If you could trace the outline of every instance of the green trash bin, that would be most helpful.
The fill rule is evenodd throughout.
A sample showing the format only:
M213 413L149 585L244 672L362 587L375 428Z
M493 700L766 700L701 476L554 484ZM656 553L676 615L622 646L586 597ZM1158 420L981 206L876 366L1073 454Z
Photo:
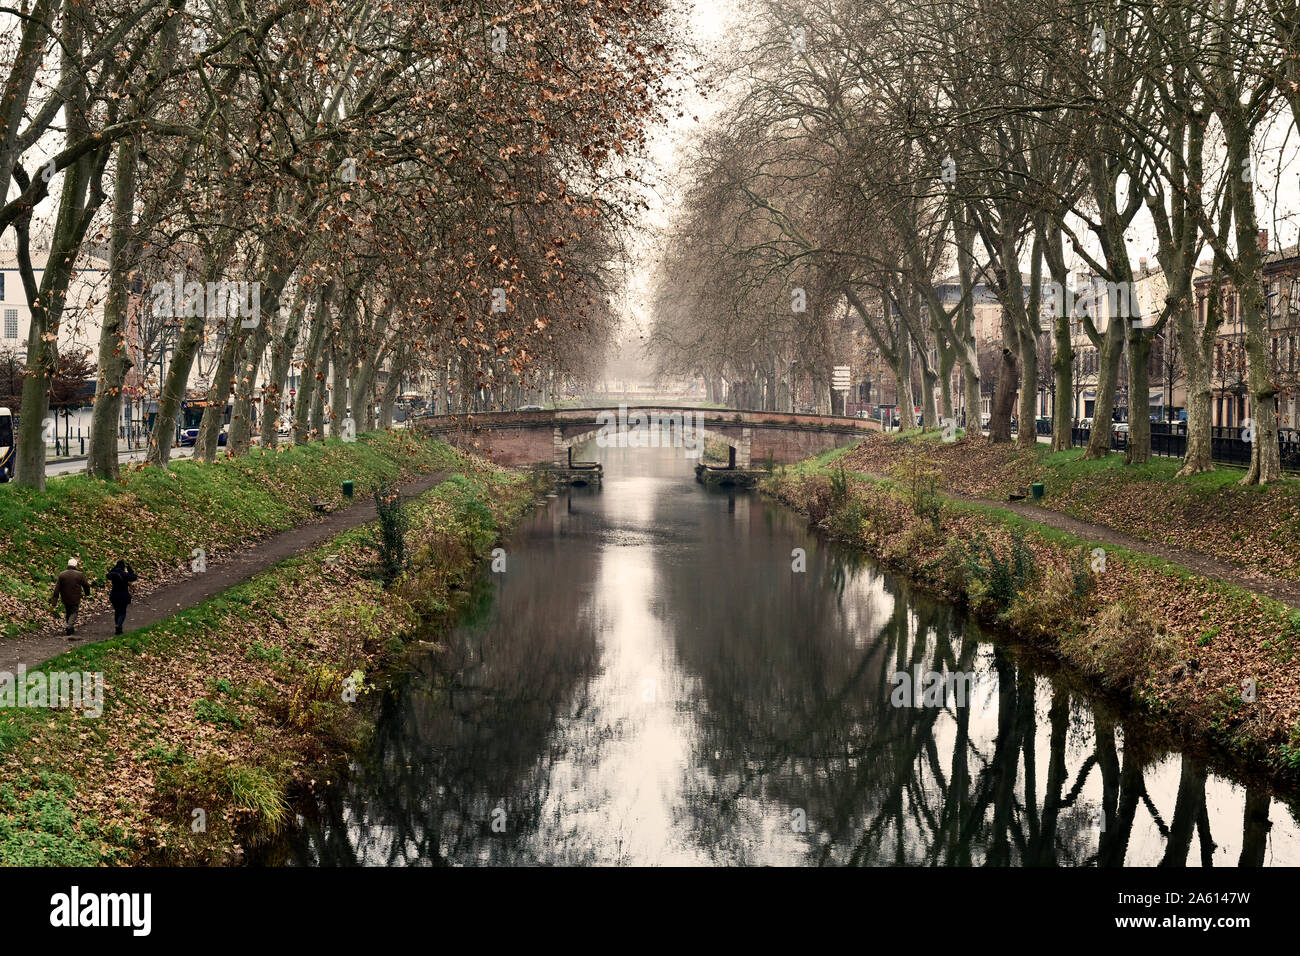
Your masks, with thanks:
M352 498L354 494L354 482L351 480L347 480L342 483L342 494L347 498Z
M1045 487L1042 482L1031 483L1032 498L1036 501L1040 500L1044 497Z

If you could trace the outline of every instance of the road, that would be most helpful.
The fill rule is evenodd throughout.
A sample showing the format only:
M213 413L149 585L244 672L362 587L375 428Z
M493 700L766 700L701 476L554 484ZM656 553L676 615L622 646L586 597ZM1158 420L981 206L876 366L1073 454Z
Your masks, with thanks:
M68 474L79 473L85 470L86 458L77 458L69 460L48 463L46 471L47 477ZM122 464L144 460L148 450L143 448L120 453L119 459ZM172 459L191 457L193 449L188 447L185 448L173 448L171 454Z

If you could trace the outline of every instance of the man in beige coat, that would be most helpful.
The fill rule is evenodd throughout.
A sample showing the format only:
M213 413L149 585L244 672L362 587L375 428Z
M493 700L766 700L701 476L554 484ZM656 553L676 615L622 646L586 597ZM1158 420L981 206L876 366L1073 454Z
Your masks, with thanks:
M50 600L52 610L56 609L58 601L62 601L65 612L66 635L70 636L74 635L79 607L83 596L89 596L92 590L84 573L78 567L79 561L75 558L70 558L67 567L57 578Z

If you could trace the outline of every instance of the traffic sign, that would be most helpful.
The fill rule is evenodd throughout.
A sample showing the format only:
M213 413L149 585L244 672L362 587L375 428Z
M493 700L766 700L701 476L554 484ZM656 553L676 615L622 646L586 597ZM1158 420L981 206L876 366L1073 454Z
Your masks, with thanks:
M850 390L850 380L851 374L849 366L836 366L833 370L833 379L832 386L833 390L842 391L846 392Z

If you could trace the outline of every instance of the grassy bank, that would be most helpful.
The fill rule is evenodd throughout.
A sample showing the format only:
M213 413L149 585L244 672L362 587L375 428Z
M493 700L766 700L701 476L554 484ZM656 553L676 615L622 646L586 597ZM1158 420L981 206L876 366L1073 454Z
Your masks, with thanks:
M52 622L47 600L54 579L72 555L80 558L93 587L119 557L129 560L141 578L141 594L153 582L188 574L193 549L202 548L209 563L253 540L295 526L313 515L312 499L339 505L343 480L353 479L359 499L381 484L448 467L455 457L447 445L400 431L367 433L352 442L329 440L271 450L252 449L248 455L207 464L178 460L166 471L137 465L124 469L120 482L105 482L78 474L51 479L45 491L37 492L11 484L0 485L0 636L8 637L38 629Z
M1006 510L944 499L941 491L948 472L922 444L896 445L893 459L884 461L878 444L868 451L873 465L890 474L886 480L853 470L865 458L861 448L842 450L776 473L767 485L770 493L805 513L823 531L864 551L879 563L967 605L977 617L1046 650L1105 689L1124 696L1177 732L1209 742L1293 785L1300 783L1300 672L1295 659L1300 647L1300 612L1240 588L1203 578L1159 558L1094 543L1036 524Z
M1122 454L1113 453L1100 460L1083 460L1083 448L1054 453L1044 444L1024 450L1005 444L992 444L980 438L943 443L937 431L896 436L870 435L843 460L849 469L883 476L898 457L918 448L943 472L947 490L955 494L1000 500L1034 482L1043 481L1047 493L1041 505L1089 522L1101 524L1148 541L1191 546L1218 559L1285 579L1300 581L1300 483L1292 479L1264 487L1238 485L1244 471L1228 467L1186 478L1174 478L1182 463L1180 459L1155 458L1143 466L1125 466Z
M241 859L243 847L274 834L290 821L289 794L325 787L340 763L368 735L365 700L379 670L403 650L403 638L422 617L452 613L500 531L517 519L536 494L524 479L438 448L437 462L462 472L408 504L410 569L385 587L374 526L349 531L246 582L223 595L147 629L70 652L42 666L44 672L103 672L105 687L104 713L96 719L71 710L0 710L0 749L7 769L0 791L0 864L233 863Z

